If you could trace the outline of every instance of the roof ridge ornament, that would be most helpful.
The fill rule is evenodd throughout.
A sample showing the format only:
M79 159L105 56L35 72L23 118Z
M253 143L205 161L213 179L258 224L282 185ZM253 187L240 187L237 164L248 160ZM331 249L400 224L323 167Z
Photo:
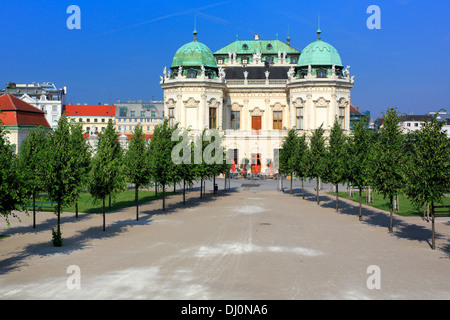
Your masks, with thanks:
M318 19L318 28L317 32L318 36L318 40L322 40L320 34L321 36L320 21L320 14L319 12Z

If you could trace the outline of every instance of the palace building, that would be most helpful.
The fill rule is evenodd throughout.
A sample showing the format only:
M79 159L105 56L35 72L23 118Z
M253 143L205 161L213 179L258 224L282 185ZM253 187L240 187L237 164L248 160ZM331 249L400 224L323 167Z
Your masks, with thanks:
M354 78L349 75L349 67L344 68L340 55L334 47L321 39L321 32L319 28L317 39L300 51L290 46L290 38L285 42L278 40L261 40L257 34L253 40L237 40L214 53L204 44L197 40L197 31L194 31L194 40L181 47L175 54L170 70L164 69L164 74L161 78L161 86L164 91L164 110L172 125L178 122L182 128L190 128L195 133L207 129L218 129L223 133L225 146L233 163L241 164L245 159L249 161L253 172L266 172L270 164L277 160L283 139L291 128L308 135L315 129L322 125L328 134L336 118L346 131L350 131L350 92L354 84Z

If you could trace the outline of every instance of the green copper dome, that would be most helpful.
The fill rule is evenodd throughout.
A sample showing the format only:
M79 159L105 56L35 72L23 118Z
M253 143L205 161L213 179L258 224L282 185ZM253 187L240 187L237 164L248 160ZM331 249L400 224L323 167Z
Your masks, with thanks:
M186 44L179 48L174 57L171 68L184 67L201 67L202 64L205 67L213 68L217 68L217 64L214 55L208 47L202 43L197 41L196 36L197 32L194 32L194 41Z
M318 32L319 35L318 40L308 45L302 52L299 59L298 64L299 67L302 67L310 65L315 66L330 66L335 65L339 67L343 67L341 59L339 54L337 50L333 46L328 43L321 40L320 37L320 29Z

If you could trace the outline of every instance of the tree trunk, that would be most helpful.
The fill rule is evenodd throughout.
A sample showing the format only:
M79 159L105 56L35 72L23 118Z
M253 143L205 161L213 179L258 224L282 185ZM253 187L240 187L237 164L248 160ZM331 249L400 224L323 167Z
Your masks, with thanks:
M36 227L36 217L35 202L36 196L34 192L33 193L33 229L37 228Z
M203 196L203 193L202 195L203 189L203 177L200 182L201 182L200 187L200 197L202 200Z
M388 197L390 198L390 218L389 233L393 233L393 196Z
M61 201L58 201L57 206L58 215L57 218L57 225L58 233L60 233L60 219L61 205Z
M362 187L359 187L359 221L362 221Z
M290 189L290 195L292 195L293 191L293 173L291 173Z
M75 203L76 218L78 219L78 202Z
M282 193L283 191L283 177L284 176L280 175L280 189Z
M213 178L213 194L217 193L215 191L215 175Z
M305 199L304 186L304 178L302 178L302 195L303 199Z
M316 192L317 204L321 203L320 202L319 195L319 177L317 177L316 180L316 186L317 184L316 188Z
M165 211L165 185L163 182L162 186L162 190L163 194L162 196L163 202L163 211Z
M109 201L108 210L111 211L111 194L109 194Z
M103 204L102 208L103 212L103 231L106 231L105 215L105 198L103 198Z
M436 249L435 242L435 211L434 204L432 201L431 206L431 211L432 229L432 249L434 250Z
M338 203L339 205L338 196L338 184L336 184L336 212L338 212Z
M185 179L183 179L183 205L185 205L185 195L186 183Z
M157 199L158 195L157 181L156 183L155 181L155 199Z
M174 180L174 191L172 192L176 193L176 183Z
M135 187L135 195L136 211L136 219L138 222L139 218L139 206L138 197L139 187L137 184Z

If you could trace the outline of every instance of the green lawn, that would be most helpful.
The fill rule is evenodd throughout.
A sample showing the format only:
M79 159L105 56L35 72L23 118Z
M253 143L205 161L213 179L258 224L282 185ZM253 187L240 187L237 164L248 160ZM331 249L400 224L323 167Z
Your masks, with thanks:
M102 213L102 202L100 201L95 202L89 193L82 193L78 202L78 212L83 213ZM111 211L129 207L135 206L135 190L127 190L123 192L118 194L115 199L112 200L111 207ZM139 202L140 204L152 201L156 199L154 191L139 191ZM75 212L75 205L67 208L63 208L63 212ZM55 206L49 205L48 203L44 206L49 206L53 208L42 208L42 211L55 211ZM108 207L109 202L108 197L105 202L106 208L105 210L106 212L110 211ZM162 198L162 192L158 192L157 200ZM48 201L44 198L40 198L35 201ZM173 194L173 192L166 192L166 196L169 196ZM28 210L32 210L32 205L28 206ZM38 205L36 205L37 211L38 209Z
M423 216L423 208L419 210L413 206L409 199L404 195L399 195L399 211L394 211L394 213L403 216ZM373 192L372 195L374 198L374 203L367 204L369 205L382 210L389 211L389 198L384 199L383 195ZM350 199L358 203L359 203L359 192L353 192L352 196ZM450 206L450 198L446 196L442 204L436 204L439 205L443 205ZM339 197L348 199L347 192L339 192ZM362 203L366 205L366 192L362 191ZM449 214L441 213L437 214L435 215L444 217L449 216ZM329 193L327 194L335 196L335 193Z

